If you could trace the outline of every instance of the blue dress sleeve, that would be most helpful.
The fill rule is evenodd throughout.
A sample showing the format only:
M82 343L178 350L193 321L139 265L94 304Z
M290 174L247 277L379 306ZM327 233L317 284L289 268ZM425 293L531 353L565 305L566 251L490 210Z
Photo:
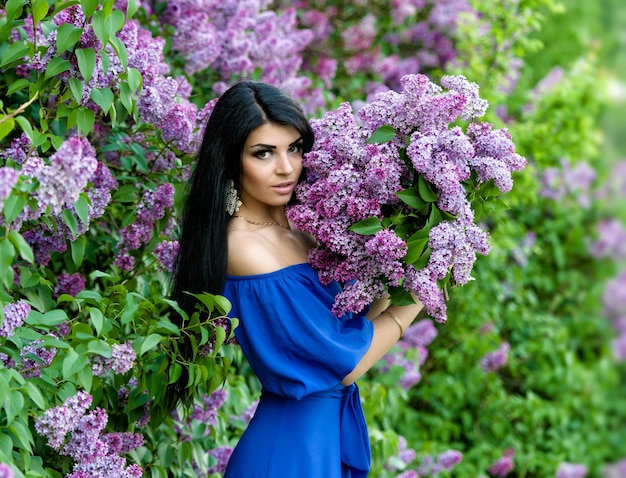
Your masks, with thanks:
M341 288L336 282L326 286L320 283L317 272L308 264L297 264L268 274L245 276L227 276L224 296L229 299L233 307L229 315L240 319L235 334L252 368L265 389L273 393L298 399L310 394L333 388L354 368L368 349L372 340L373 326L364 315L348 314L338 319L330 312L335 296Z

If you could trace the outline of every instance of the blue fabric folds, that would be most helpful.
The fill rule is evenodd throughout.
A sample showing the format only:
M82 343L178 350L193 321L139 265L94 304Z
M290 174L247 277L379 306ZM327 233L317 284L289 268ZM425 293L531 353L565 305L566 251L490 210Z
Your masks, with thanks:
M297 264L271 273L247 276L227 276L224 294L234 306L229 316L240 319L235 334L252 368L262 384L264 393L255 417L237 446L228 466L226 476L243 477L285 478L291 476L302 478L354 478L367 476L370 464L369 440L357 386L344 387L339 382L353 369L370 346L374 328L364 315L350 314L337 318L330 312L335 296L341 289L337 283L321 285L316 271L308 264ZM255 463L255 472L250 471L250 463Z

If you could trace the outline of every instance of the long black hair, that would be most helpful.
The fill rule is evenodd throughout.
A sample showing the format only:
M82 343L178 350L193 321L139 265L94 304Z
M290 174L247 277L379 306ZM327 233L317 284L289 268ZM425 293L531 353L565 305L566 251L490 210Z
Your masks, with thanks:
M300 105L279 88L265 83L247 81L236 84L224 93L215 105L205 129L197 162L188 186L188 192L182 220L182 231L179 242L179 250L173 276L173 298L189 315L194 311L196 299L185 292L197 293L206 292L218 295L223 293L227 263L227 228L230 217L226 210L227 184L232 180L236 189L240 190L241 156L245 142L252 131L266 123L293 126L302 135L304 152L310 151L314 141L313 131Z

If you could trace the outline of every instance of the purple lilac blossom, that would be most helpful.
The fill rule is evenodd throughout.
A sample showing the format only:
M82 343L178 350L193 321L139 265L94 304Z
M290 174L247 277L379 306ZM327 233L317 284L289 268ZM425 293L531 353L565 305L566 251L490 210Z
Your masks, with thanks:
M400 460L405 466L409 465L416 457L416 452L414 449L408 448L407 441L405 437L399 434L398 439L398 446L397 453L394 457L394 459ZM389 459L385 464L385 469L392 471L396 470L398 467L393 464Z
M216 473L223 473L225 470L231 455L233 451L233 447L227 446L223 446L213 449L209 450L209 455L216 459L216 464L210 467L207 471L209 474Z
M583 478L587 476L588 470L586 466L582 464L578 464L572 463L564 462L559 465L554 478Z
M505 478L514 468L514 463L513 459L515 455L515 449L509 448L503 452L503 456L497 460L489 467L488 472L493 476Z
M589 250L592 256L598 258L609 258L618 261L622 260L626 258L626 228L620 220L615 218L609 218L598 223L598 238L589 245Z
M604 472L604 478L623 478L626 474L626 458L622 459L617 462L606 465Z
M12 468L8 465L4 463L0 463L0 478L14 478L14 474Z
M130 255L130 251L138 249L144 244L149 243L152 238L154 226L157 220L162 219L173 206L174 196L174 187L169 183L164 183L158 187L153 191L148 190L144 193L141 201L137 207L137 217L135 222L125 227L121 231L121 238L117 243L118 253L115 260L115 265L126 271L132 270L134 263L134 257Z
M499 348L496 351L488 353L480 359L479 363L481 368L485 372L494 372L506 365L508 358L508 353L510 349L510 346L508 342L503 342Z
M38 417L35 423L35 428L38 433L47 439L47 444L56 450L59 451L65 440L66 434L74 430L80 419L90 407L92 402L92 396L85 392L80 391L75 395L68 398L63 405L46 410L42 416Z
M11 160L17 164L23 164L27 158L31 145L31 141L25 133L22 133L12 140L9 146L2 150L0 150L0 159L4 159L5 164L7 160Z
M87 414L92 401L92 396L82 391L66 400L64 404L47 410L35 421L35 428L38 433L46 438L48 445L64 455L70 456L75 462L72 473L66 476L76 478L90 477L107 478L116 478L120 477L137 478L142 477L142 469L136 465L126 466L126 460L117 455L131 451L143 444L143 437L132 433L114 434L102 434L108 420L107 412L103 409L97 408Z
M442 469L446 470L450 470L457 464L462 461L463 456L462 453L456 450L447 450L438 455L437 459L437 463Z
M13 336L14 330L22 325L29 314L31 310L31 306L23 300L19 300L18 302L4 305L3 312L4 310L4 320L0 328L0 336L7 338Z
M85 277L79 273L71 273L73 274L63 273L57 276L57 283L54 290L55 298L63 294L68 294L74 297L80 292L85 289Z
M215 390L211 395L204 394L202 397L202 404L200 405L196 404L193 411L189 417L189 421L198 420L206 425L205 436L210 433L209 427L217 425L217 418L219 409L224 403L228 395L226 389Z
M84 189L95 170L97 166L94 149L87 140L76 137L71 137L63 143L55 153L50 156L48 165L40 169L35 175L40 185L34 193L40 208L50 207L50 211L54 214L59 214L66 204L73 204L78 198L79 193Z
M44 340L33 340L30 344L23 347L20 351L21 365L19 371L25 378L40 377L41 375L41 370L49 366L56 355L56 349L39 346Z
M446 320L445 297L437 282L451 273L454 286L469 282L476 254L489 254L489 235L476 225L464 184L475 170L480 181L493 180L503 193L512 187L511 173L525 167L525 160L515 152L510 136L506 130L495 130L489 123L469 124L467 136L459 126L450 127L450 123L459 119L472 120L485 113L487 103L478 97L478 86L462 77L446 76L442 81L448 91L433 83L424 75L408 75L401 79L402 93L387 91L375 96L371 102L361 107L356 118L347 102L311 123L316 137L314 149L303 158L308 175L306 182L299 185L295 193L299 203L288 210L288 216L295 226L315 236L319 245L310 252L309 261L318 271L323 284L335 280L348 284L335 300L333 312L339 316L347 312L358 312L373 300L384 295L386 286L397 286L404 280L402 287L418 296L431 316L441 322ZM432 252L427 266L419 271L403 261L407 245L389 229L369 237L348 230L353 223L370 218L384 219L387 210L392 209L392 215L403 207L395 193L410 186L416 172L422 175L434 188L438 197L437 207L458 216L455 220L444 221L430 230L429 248ZM371 145L366 141L375 130L386 125L393 127L396 133L390 141ZM409 169L401 158L405 148L414 170Z
M111 357L109 358L98 355L94 356L91 361L92 369L93 374L97 376L105 376L110 370L115 374L123 374L130 370L133 366L136 359L136 354L130 342L121 344L113 344L112 347Z
M160 265L164 270L169 271L173 271L178 250L179 245L178 241L163 241L156 245L153 251Z
M246 426L250 421L255 413L259 403L259 399L255 399L240 415L234 416L233 415L232 419L242 421Z
M560 167L547 168L543 171L541 179L541 188L539 192L540 196L559 202L567 198L574 198L581 207L588 208L591 206L591 186L596 177L596 173L592 167L585 163L577 164L573 168L568 160L562 159Z
M210 68L218 74L219 79L214 85L215 93L220 94L228 87L233 78L248 78L257 70L261 72L259 80L282 87L295 97L302 99L305 104L320 102L311 100L321 96L317 90L310 91L311 82L307 77L298 75L302 62L303 50L313 41L314 33L306 29L298 29L295 8L287 8L279 12L267 9L267 2L256 0L217 2L199 2L187 0L168 1L168 7L159 20L176 28L172 40L172 49L185 60L185 70L189 75Z
M19 172L13 168L9 167L0 167L0 210L1 210L5 199L9 196L19 177Z
M419 476L417 472L413 470L407 470L403 472L396 476L396 478L419 478Z

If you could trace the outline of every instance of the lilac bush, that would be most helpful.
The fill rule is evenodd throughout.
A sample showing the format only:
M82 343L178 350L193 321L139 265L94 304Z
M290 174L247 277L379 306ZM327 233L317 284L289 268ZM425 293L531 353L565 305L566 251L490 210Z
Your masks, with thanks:
M312 122L317 137L314 148L304 159L308 179L296 189L298 204L288 210L288 217L297 227L315 236L318 244L310 253L310 261L318 270L323 283L336 280L347 284L344 291L337 296L333 311L338 316L348 311L359 312L367 304L385 294L386 289L399 288L417 295L433 318L443 323L446 319L445 287L440 287L439 280L462 286L471 279L471 270L477 255L489 253L488 233L475 224L476 210L499 192L508 192L512 186L511 173L524 167L525 161L515 150L508 131L495 129L491 124L470 122L465 133L460 126L450 125L457 120L474 121L485 113L488 104L478 96L478 87L463 77L444 77L441 82L447 90L431 82L423 74L403 77L403 92L382 92L354 115L348 103Z

